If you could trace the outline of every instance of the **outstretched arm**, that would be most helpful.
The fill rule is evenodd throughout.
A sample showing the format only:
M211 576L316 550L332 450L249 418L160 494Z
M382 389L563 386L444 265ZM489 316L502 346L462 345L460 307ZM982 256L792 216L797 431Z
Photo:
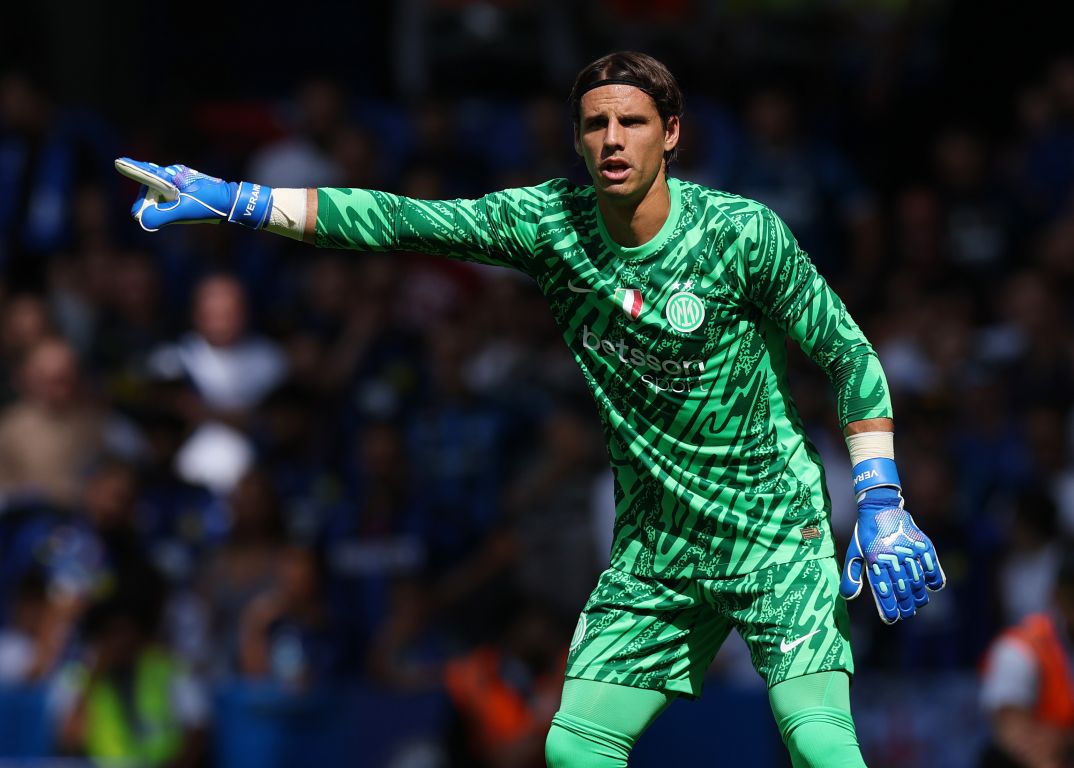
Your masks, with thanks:
M115 168L144 185L131 213L143 228L151 232L169 224L227 221L255 229L264 229L318 246L367 250L404 250L426 252L533 272L538 225L549 199L560 192L561 180L533 187L503 190L472 200L425 201L373 190L351 188L275 189L250 182L226 182L181 165L166 167L119 157Z

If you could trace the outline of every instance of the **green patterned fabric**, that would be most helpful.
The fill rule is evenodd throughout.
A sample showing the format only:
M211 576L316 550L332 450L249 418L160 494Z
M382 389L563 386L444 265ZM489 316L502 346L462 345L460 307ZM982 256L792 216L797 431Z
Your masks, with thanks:
M719 579L650 579L610 568L603 573L579 619L568 656L567 678L589 679L626 686L679 693L693 698L700 695L704 676L717 651L733 628L740 634L750 650L752 664L769 687L804 675L837 670L854 673L849 638L849 622L845 602L837 598L839 573L833 557L777 565L741 576Z
M620 247L608 234L598 212L593 188L557 179L538 186L497 192L475 200L421 201L363 189L319 189L316 241L320 247L419 251L519 269L536 279L598 405L615 480L616 522L611 564L620 571L660 578L715 578L747 573L776 564L831 555L830 508L821 461L806 435L788 390L786 340L789 334L827 373L836 389L840 423L892 415L886 382L873 349L779 218L758 202L670 178L671 212L655 238L636 248Z

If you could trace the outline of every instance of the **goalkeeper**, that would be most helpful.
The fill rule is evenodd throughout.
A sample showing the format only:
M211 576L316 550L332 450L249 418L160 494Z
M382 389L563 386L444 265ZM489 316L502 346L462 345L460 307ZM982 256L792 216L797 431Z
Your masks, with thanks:
M663 63L629 51L603 57L581 70L570 96L575 143L593 181L581 187L559 178L537 186L496 192L476 200L421 201L365 189L272 189L252 183L227 183L180 165L164 167L120 158L117 169L147 185L132 214L149 231L171 223L226 220L326 247L427 252L522 270L537 281L598 405L615 482L616 520L611 559L583 610L571 642L562 702L546 740L549 766L625 766L636 739L676 696L697 697L710 660L733 628L748 644L754 666L767 683L772 710L794 766L863 766L848 702L852 663L845 599L867 588L884 623L910 618L945 581L932 544L905 511L893 454L891 407L883 371L871 346L780 219L760 203L667 176L679 140L682 93ZM852 464L859 516L841 576L835 563L823 469L789 395L785 339L789 335L831 378Z

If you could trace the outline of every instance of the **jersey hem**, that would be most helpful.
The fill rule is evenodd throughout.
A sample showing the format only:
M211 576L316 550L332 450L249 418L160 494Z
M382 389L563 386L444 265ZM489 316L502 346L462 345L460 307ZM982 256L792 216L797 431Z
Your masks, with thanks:
M793 562L801 562L835 556L835 549L829 531L825 531L826 539L820 546L805 553L795 551L791 555L765 559L770 553L765 552L747 559L733 569L727 570L703 570L696 569L688 575L672 573L657 573L650 568L644 569L618 564L613 557L609 566L625 573L640 577L652 579L698 579L696 580L735 578L769 568L787 564Z

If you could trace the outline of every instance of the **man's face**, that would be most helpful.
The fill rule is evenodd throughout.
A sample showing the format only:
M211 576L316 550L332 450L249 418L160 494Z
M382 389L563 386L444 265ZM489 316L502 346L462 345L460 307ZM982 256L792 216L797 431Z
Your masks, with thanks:
M228 347L239 341L244 333L246 324L246 305L242 287L235 281L229 278L210 278L199 286L195 300L194 323L196 329L211 346L218 347Z
M31 352L26 362L23 374L24 387L28 398L50 409L61 410L71 405L76 401L79 387L79 376L78 365L74 351L63 341L47 341L42 343Z
M661 172L664 154L678 144L679 120L673 115L664 126L653 98L639 89L630 85L614 84L598 87L584 94L581 101L578 129L575 138L575 149L583 158L599 194L627 201L636 201L643 198Z

